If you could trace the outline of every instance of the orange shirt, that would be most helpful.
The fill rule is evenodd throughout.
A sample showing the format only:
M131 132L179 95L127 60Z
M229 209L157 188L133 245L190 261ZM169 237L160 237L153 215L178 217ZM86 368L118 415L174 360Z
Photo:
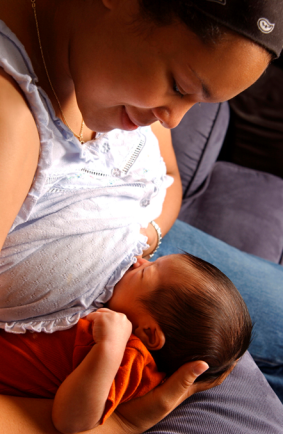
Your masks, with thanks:
M68 330L58 331L51 334L39 333L12 334L0 330L0 394L27 397L53 398L59 386L64 380L81 362L95 343L92 338L91 323L82 318L75 326ZM112 384L103 415L102 422L114 411L118 404L143 395L159 384L164 379L164 374L158 372L154 360L149 352L136 336L131 335L126 347L125 353L120 367Z

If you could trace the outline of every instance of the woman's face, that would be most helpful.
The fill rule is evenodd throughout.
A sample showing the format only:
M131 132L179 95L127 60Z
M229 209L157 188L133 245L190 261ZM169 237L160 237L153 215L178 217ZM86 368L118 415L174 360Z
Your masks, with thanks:
M111 6L104 9L98 22L89 17L85 16L85 24L73 40L70 53L70 72L75 85L78 104L88 127L97 132L105 132L116 128L130 130L159 121L166 128L175 128L186 112L197 102L215 102L226 101L250 86L260 76L267 66L269 60L265 51L247 40L231 33L221 43L213 47L205 45L184 25L179 23L161 27L132 23L132 7L135 1L130 0L108 2Z

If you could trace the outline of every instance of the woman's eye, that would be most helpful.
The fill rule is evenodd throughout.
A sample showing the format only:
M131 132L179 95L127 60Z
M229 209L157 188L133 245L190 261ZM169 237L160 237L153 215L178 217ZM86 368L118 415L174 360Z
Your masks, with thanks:
M182 97L184 96L179 89L177 84L175 81L173 87L174 92L178 94L178 95Z

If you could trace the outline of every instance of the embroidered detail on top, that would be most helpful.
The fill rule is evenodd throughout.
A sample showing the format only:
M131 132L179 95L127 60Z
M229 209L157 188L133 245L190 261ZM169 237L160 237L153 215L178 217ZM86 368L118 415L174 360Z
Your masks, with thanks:
M121 170L118 168L113 168L111 171L112 176L116 177L120 177L121 175Z
M70 186L67 188L52 188L45 194L47 195L51 193L67 193L71 190L82 190L87 191L85 190L90 190L94 187L90 186L86 187L78 186ZM119 187L136 187L144 189L145 185L139 182L135 182L133 183L120 184ZM106 185L105 188L115 188L118 186L115 184L109 183L111 184ZM146 206L150 203L148 199L144 199L146 205L142 205L142 206Z
M145 144L145 139L143 138L139 143L132 155L122 170L122 171L125 175L130 169L134 163L137 159Z
M86 173L89 173L94 175L97 176L107 177L111 175L109 175L104 173L92 171L93 170L89 170L85 168L83 168L80 170Z
M140 204L142 207L146 207L150 204L150 200L148 199L142 199L140 203Z
M104 153L104 154L109 152L110 150L110 146L108 142L104 142L102 146L101 152Z
M46 179L46 184L52 183L57 181L65 176L65 175L61 173L56 173L58 174L49 174Z

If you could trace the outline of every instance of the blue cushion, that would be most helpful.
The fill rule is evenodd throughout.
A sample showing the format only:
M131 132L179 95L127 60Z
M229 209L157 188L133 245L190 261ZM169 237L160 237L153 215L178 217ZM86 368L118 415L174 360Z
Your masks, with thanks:
M192 107L182 120L178 127L171 131L173 144L181 176L183 191L183 197L186 198L192 197L198 190L205 180L211 171L222 146L229 120L229 108L228 103L217 104L201 103L201 105L196 105Z
M206 189L192 200L184 200L182 206L180 214L178 218L238 249L279 264L282 259L283 245L283 179L267 173L243 167L227 162L216 162L211 174L206 183Z

